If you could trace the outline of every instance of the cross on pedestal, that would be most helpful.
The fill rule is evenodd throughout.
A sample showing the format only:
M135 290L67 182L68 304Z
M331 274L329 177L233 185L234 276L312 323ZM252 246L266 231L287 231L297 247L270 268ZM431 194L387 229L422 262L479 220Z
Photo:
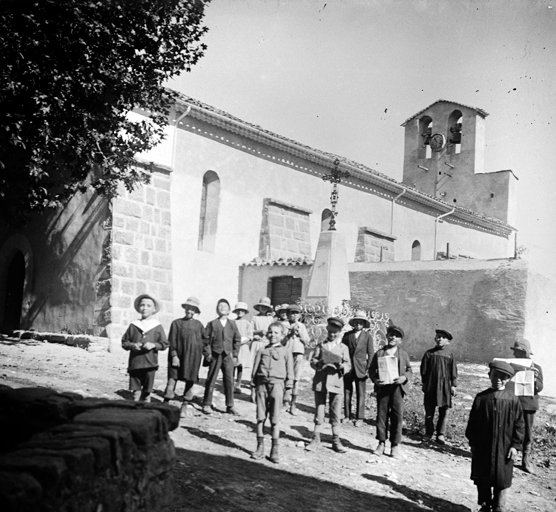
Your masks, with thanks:
M338 185L343 178L348 178L351 174L347 171L340 171L338 167L340 163L339 159L336 158L334 162L334 168L330 175L325 175L321 178L325 181L329 181L333 184L331 196L330 200L332 205L331 214L329 225L329 230L332 231L336 230L335 226L336 222L335 218L337 217L336 205L338 201L339 196L338 189Z

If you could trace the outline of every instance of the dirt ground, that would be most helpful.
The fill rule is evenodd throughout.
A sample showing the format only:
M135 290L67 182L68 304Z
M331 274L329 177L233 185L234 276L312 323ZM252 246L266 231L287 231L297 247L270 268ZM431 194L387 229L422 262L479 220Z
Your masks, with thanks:
M305 361L299 415L283 414L283 428L280 448L282 463L276 465L268 461L252 461L249 456L256 446L255 428L255 407L250 401L247 389L235 398L239 415L235 418L218 411L209 417L201 413L198 403L194 405L194 415L181 421L179 428L171 434L176 446L177 459L175 475L173 511L334 511L342 509L371 512L432 510L456 512L477 509L475 488L470 479L470 455L461 436L472 397L477 391L488 387L485 368L478 365L460 365L460 385L449 425L450 447L423 443L419 431L422 424L420 385L414 385L408 400L403 448L405 458L400 461L371 454L376 445L374 419L376 410L372 396L367 399L366 425L358 428L349 423L343 425L342 439L349 452L338 455L331 450L331 433L328 424L323 430L323 446L320 451L308 453L303 446L311 437L313 407L310 386L312 371ZM82 349L28 340L16 342L0 339L0 383L14 387L45 386L60 391L72 391L82 395L116 399L127 398L126 353L88 352ZM508 502L510 511L556 511L556 481L552 453L545 451L536 456L536 475L528 475L516 468ZM556 418L547 415L546 410L554 410L555 400L543 398L535 427L552 433ZM165 383L166 356L163 352L155 386L155 399L160 400ZM214 403L216 410L225 411L222 389L218 386ZM203 388L199 385L195 387L196 396L201 398ZM266 436L266 452L270 452L270 437Z

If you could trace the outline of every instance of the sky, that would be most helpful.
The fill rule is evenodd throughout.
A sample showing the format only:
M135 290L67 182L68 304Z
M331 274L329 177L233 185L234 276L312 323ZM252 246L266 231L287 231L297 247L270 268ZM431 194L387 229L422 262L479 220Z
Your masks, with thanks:
M210 29L204 40L209 49L193 69L170 82L170 87L252 123L318 149L338 154L366 165L401 182L402 177L404 129L400 126L406 119L440 98L484 109L490 114L486 119L485 172L511 169L517 177L517 213L518 245L526 247L525 258L537 267L556 275L553 259L556 249L556 0L243 0L213 0L206 9L205 23Z

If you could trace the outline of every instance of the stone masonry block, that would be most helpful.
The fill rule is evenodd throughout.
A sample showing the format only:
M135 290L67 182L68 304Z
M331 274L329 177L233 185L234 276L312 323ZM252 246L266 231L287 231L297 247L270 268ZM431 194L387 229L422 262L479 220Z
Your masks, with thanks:
M161 211L159 208L155 208L154 211L154 220L153 220L155 224L160 224L161 215Z
M141 264L144 266L150 266L150 253L147 251L142 251L141 254Z
M304 233L310 233L310 224L308 221L300 220L298 222L298 230Z
M151 280L152 278L153 272L150 268L146 268L139 265L136 269L136 277L137 279L146 280Z
M129 191L128 199L129 199L140 202L144 202L145 190L143 186L139 185L134 188L130 193Z
M134 277L134 270L132 266L131 265L127 265L120 263L114 263L112 266L112 275L114 276L125 277Z
M139 225L139 220L135 218L127 218L126 221L126 230L134 232L138 231Z
M299 252L304 256L311 256L311 248L309 244L300 242L299 245Z
M138 263L138 249L136 248L130 247L125 249L125 260L127 263L136 264Z
M112 222L113 227L123 228L125 225L125 219L126 217L119 214L114 213L113 216L113 224Z
M141 234L146 235L150 235L150 225L148 222L144 221L142 221L140 225L140 230Z
M163 191L158 191L157 194L157 206L162 209L169 210L170 208L170 196L169 192Z
M137 281L135 284L135 294L138 295L142 294L147 292L147 286L145 282L143 281Z
M135 240L133 232L120 230L115 228L113 234L115 243L119 243L125 245L133 245Z
M305 241L305 234L300 232L294 232L293 234L293 238L300 241Z
M281 240L279 237L275 236L271 236L269 237L270 241L270 244L271 248L280 248L281 246Z
M285 237L290 239L293 238L293 232L290 230L284 230L284 235Z
M129 296L121 294L116 294L112 299L112 305L115 307L127 308L131 308L133 305L133 301L131 296Z
M169 227L165 226L158 226L158 231L157 235L161 238L163 238L167 240L169 240L171 236L171 231Z
M285 219L285 227L288 229L292 230L292 231L296 229L295 221L293 218L287 217Z
M167 252L167 244L166 240L159 238L158 237L155 241L155 249L160 252Z
M171 224L171 216L170 211L165 211L161 212L161 223L166 226L170 226Z
M154 269L153 272L153 277L154 281L162 283L164 283L168 282L168 276L167 271L163 270Z
M154 248L154 244L153 239L152 237L145 236L144 241L144 248L150 250L151 250Z
M134 202L127 200L117 199L115 204L118 204L121 200L122 204L119 211L120 211L126 215L133 217L140 218L142 214L142 208L140 203Z
M276 215L271 213L268 217L269 224L274 226L283 227L284 225L284 220L283 216Z
M284 231L283 228L280 228L276 226L270 226L269 231L269 233L270 235L283 236Z
M158 189L167 190L165 191L170 191L170 182L169 178L155 178L153 181L154 187Z
M288 240L288 249L290 252L294 252L297 253L298 251L298 246L296 241L292 240Z
M135 291L135 282L131 280L123 280L121 284L121 292L124 293L128 295L133 295Z
M153 253L153 267L165 269L171 269L172 267L171 255L162 254L159 254L155 253L154 255Z
M154 189L150 186L146 187L146 203L150 205L154 205L155 203L156 197L156 193Z
M142 217L144 221L152 222L153 220L154 215L154 211L153 207L148 205L144 205L143 208L143 215Z

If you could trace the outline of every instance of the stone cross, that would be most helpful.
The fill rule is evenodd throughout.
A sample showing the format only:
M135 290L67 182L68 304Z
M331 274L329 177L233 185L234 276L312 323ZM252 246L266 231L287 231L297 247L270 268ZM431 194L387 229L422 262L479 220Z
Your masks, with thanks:
M338 168L340 162L337 157L334 162L334 168L331 174L322 176L323 181L329 181L333 184L331 196L330 200L332 205L331 214L329 225L329 231L334 231L337 229L335 228L336 220L335 219L337 215L336 206L339 196L338 189L338 185L343 178L348 178L351 174L347 171L340 171Z

